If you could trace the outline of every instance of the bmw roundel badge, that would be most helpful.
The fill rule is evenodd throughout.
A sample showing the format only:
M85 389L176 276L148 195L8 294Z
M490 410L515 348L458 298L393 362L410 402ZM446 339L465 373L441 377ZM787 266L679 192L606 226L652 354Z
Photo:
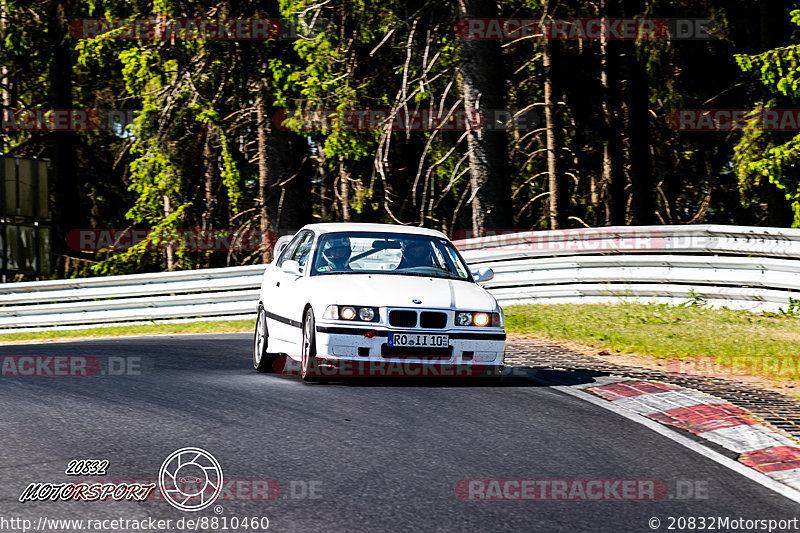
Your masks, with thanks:
M412 302L416 304L421 304L422 302L421 300L417 299L413 299Z

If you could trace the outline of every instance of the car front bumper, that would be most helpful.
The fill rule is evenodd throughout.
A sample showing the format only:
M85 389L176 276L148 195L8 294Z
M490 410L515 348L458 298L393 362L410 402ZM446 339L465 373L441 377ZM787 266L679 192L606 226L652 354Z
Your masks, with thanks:
M357 377L361 376L408 377L471 377L500 375L503 366L506 335L502 328L468 329L413 330L414 334L425 334L448 335L448 347L444 349L423 349L404 348L400 354L388 347L388 333L409 333L409 330L343 326L339 324L323 324L316 325L316 359L311 366L323 377Z

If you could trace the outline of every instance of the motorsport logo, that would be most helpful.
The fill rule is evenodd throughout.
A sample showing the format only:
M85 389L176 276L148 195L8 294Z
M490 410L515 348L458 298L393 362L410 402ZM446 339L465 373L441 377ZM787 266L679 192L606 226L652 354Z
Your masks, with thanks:
M141 502L148 499L155 488L156 483L124 482L112 482L103 480L92 482L63 482L59 483L43 482L30 483L17 499L21 502L36 501L129 501ZM105 476L109 461L105 460L91 460L82 459L69 461L64 473L69 476L85 473Z
M161 466L159 473L159 487L161 493L169 504L178 509L192 512L201 510L213 504L221 493L223 485L223 473L220 465L216 458L208 452L200 448L188 447L176 450L165 459Z
M223 478L219 462L208 452L199 448L190 447L179 449L171 453L162 464L157 479L107 479L110 461L94 459L74 459L69 461L64 474L77 477L67 482L32 482L23 490L18 498L20 502L45 501L124 501L160 503L165 501L174 507L183 511L200 511L215 502L232 501L264 502L281 499L296 500L321 499L323 486L321 480L288 480L284 485L275 479L259 478ZM213 510L218 514L222 512L222 506L216 505Z
M203 449L191 447L185 447L172 452L164 461L159 469L158 484L161 495L171 506L184 511L198 511L207 507L216 501L222 491L223 485L223 474L219 463L215 457ZM149 499L157 484L151 481L128 481L84 480L79 481L55 483L45 482L30 483L17 499L21 502L36 501L128 501L143 502ZM69 462L65 475L91 474L105 476L109 461L105 460L74 460ZM77 463L80 467L74 468Z

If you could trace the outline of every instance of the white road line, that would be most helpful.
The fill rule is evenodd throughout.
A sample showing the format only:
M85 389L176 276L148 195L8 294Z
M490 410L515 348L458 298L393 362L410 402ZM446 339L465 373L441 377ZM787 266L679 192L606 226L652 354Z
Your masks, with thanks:
M800 490L800 467L795 469L785 470L770 472L766 474L770 477L782 481L782 483L787 484L799 490Z
M800 492L772 478L706 447L699 443L674 431L670 428L636 413L620 407L609 401L596 397L589 393L579 390L575 390L567 386L554 386L544 382L551 388L591 403L638 423L671 440L730 469L795 502L800 504ZM531 379L536 380L535 376L530 376Z
M775 447L786 446L797 446L796 443L764 426L742 424L735 426L698 433L698 435L735 452L744 453Z

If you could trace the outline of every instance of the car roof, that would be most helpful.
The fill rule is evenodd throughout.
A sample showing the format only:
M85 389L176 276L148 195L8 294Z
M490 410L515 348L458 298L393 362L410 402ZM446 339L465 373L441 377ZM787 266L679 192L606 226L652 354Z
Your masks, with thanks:
M343 232L380 232L405 234L422 235L440 238L447 238L444 234L436 230L425 228L395 224L361 223L318 223L305 225L302 229L312 230L320 234L324 233Z

